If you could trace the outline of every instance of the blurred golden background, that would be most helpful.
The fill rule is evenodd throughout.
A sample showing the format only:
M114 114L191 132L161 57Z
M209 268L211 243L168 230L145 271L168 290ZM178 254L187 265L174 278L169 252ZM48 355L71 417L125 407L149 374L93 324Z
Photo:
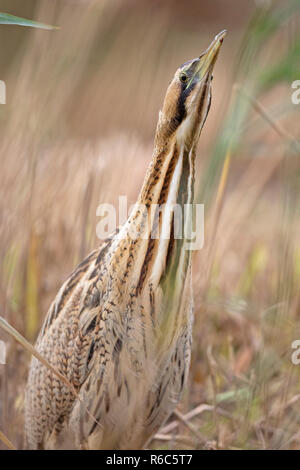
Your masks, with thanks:
M1 315L33 343L52 299L66 277L83 257L100 242L96 237L96 207L103 202L117 204L119 195L127 195L130 204L136 200L151 155L156 122L167 86L179 64L200 55L219 31L227 29L228 33L214 72L212 107L199 144L196 175L198 202L205 203L205 243L194 259L195 320L193 356L188 386L179 409L189 419L185 423L174 416L152 443L152 448L300 448L299 424L300 370L291 360L293 340L300 339L300 280L299 215L300 209L299 118L300 106L292 103L292 82L300 79L299 1L209 0L179 2L174 0L0 0L0 11L60 26L58 31L35 30L0 24L0 79L6 81L7 105L0 105L0 285ZM19 449L23 444L23 402L29 355L0 330L0 337L8 344L7 365L0 365L0 428Z

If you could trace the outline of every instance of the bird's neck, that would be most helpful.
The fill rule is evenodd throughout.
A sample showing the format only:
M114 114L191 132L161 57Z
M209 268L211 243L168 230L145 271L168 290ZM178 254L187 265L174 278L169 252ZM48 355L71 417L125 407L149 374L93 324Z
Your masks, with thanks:
M147 223L141 222L140 227L142 227L140 236L143 240L143 263L141 267L141 274L139 285L143 285L147 276L154 285L162 284L163 280L178 271L181 277L185 275L189 265L190 253L184 249L186 234L186 225L192 225L192 207L194 195L194 170L195 148L184 140L179 138L175 135L169 137L163 134L164 129L158 126L153 156L144 181L136 204L129 219L129 225L134 223L142 212L148 216Z
M154 204L162 205L167 203L178 204L184 208L184 204L193 201L194 170L194 145L186 140L175 134L169 135L171 129L161 124L162 117L160 117L156 133L154 150L151 162L148 168L137 202L138 205L144 205L147 207Z

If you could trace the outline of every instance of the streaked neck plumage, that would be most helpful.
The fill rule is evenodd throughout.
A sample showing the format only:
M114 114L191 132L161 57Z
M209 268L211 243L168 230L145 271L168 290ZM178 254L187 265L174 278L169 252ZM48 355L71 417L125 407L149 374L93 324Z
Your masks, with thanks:
M192 206L194 200L194 174L196 147L206 118L210 102L210 87L211 77L208 76L202 87L200 99L192 114L180 120L168 120L164 111L170 106L170 101L176 101L174 94L167 94L163 109L160 113L156 133L153 156L135 207L128 221L133 221L141 206L152 212L152 218L147 219L152 221L143 230L149 238L143 268L144 275L140 282L140 288L147 276L156 286L168 275L174 278L176 272L183 278L186 274L190 259L190 252L184 249L185 235L188 231L182 227L182 237L174 238L174 212L172 208L175 204L179 210L175 215L182 214L182 224L193 225ZM156 207L156 217L154 216L155 210L150 210Z
M217 35L209 47L200 57L185 63L177 70L168 88L159 118L156 132L153 156L137 201L126 223L120 232L123 239L117 247L121 246L135 257L134 268L128 274L131 286L136 286L137 296L144 289L162 287L164 291L176 292L179 296L190 267L191 251L185 249L185 244L188 239L188 235L192 233L193 219L194 184L194 170L196 147L210 107L212 71L225 34L224 30ZM180 223L177 219L178 212L174 207L179 210L181 218L181 236L175 231L175 220L177 228Z

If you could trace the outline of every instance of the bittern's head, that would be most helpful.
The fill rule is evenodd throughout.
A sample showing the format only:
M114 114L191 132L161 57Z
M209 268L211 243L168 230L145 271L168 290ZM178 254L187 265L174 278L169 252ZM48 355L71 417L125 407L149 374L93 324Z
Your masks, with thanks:
M188 146L197 142L209 110L211 98L211 84L213 68L217 58L220 47L227 32L223 31L216 36L214 40L205 52L200 55L200 57L185 63L177 70L169 86L166 94L162 111L160 117L160 137L163 138L174 136L185 145Z

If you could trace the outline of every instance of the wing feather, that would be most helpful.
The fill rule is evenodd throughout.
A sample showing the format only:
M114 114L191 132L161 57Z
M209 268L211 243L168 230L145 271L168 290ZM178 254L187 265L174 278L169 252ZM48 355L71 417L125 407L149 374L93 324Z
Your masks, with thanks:
M103 258L111 242L111 238L98 249L89 254L76 268L65 282L51 305L36 343L37 350L79 390L89 373L93 359L94 347L94 330L98 318L101 314L101 282L99 282L99 273L101 273ZM74 404L75 397L70 389L64 384L49 370L35 358L32 358L26 392L25 411L25 425L27 445L31 448L42 448L49 437L60 432Z

